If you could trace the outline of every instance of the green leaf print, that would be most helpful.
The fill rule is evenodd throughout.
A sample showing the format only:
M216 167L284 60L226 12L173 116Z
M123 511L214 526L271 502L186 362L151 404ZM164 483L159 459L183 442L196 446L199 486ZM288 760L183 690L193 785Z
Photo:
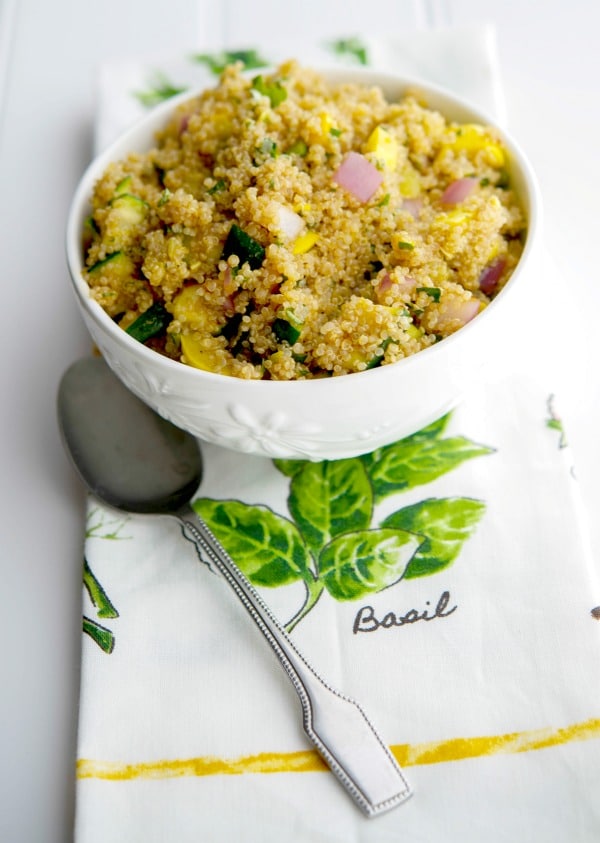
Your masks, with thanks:
M449 413L409 437L361 457L321 462L276 459L272 463L289 482L288 507L289 519L263 506L250 505L239 501L195 500L194 507L254 585L272 587L303 581L305 589L304 602L285 626L289 632L310 613L325 591L335 600L352 601L380 591L407 579L433 574L453 563L486 510L484 502L465 497L429 498L402 508L387 516L379 526L374 518L375 505L387 497L433 481L470 459L493 453L494 449L460 436L442 438L451 417Z
M308 580L314 578L310 569L311 558L297 527L289 520L275 513L266 506L252 506L236 500L216 500L201 498L193 502L194 509L207 524L241 570L254 585L274 587L302 580Z
M236 62L241 62L246 70L268 66L271 63L266 59L255 49L247 49L235 51L226 51L211 53L203 53L195 54L191 57L193 61L206 65L215 75L220 75L227 66Z
M113 633L108 629L102 626L84 615L82 625L83 632L87 634L104 652L108 654L112 653L115 645L115 639Z
M129 521L129 516L115 518L111 517L101 508L96 508L88 512L86 527L86 540L95 539L112 541L131 538L122 534L122 530ZM107 592L94 574L84 554L83 565L83 583L98 618L115 619L119 617L119 613L109 598ZM116 639L113 632L88 617L83 616L83 632L90 636L105 653L111 654L115 647Z
M134 97L143 105L148 108L157 105L166 100L185 91L186 87L173 84L169 78L162 71L155 71L148 83L148 88L142 91L137 91L133 93Z
M432 436L420 438L416 434L377 451L377 459L369 459L365 461L373 486L376 503L391 494L431 482L446 473L456 468L467 460L492 453L494 449L473 442L463 437L439 439Z
M349 56L361 65L366 66L369 62L367 47L358 37L349 37L351 38L341 39L331 42L326 45L333 53L339 56Z
M410 560L421 543L421 538L403 530L391 529L377 529L346 533L336 538L323 549L319 561L320 577L330 595L341 601L354 600L389 587L400 580L404 574Z
M292 476L288 505L290 512L315 558L330 540L341 533L369 528L372 515L373 499L372 488L363 464L357 458L316 463L307 462Z
M307 464L307 460L281 459L274 459L273 462L274 466L285 476L292 477L297 473Z
M454 561L459 554L465 541L470 537L485 511L485 504L479 500L459 497L455 498L430 498L392 513L382 523L382 527L402 529L418 535L424 540L409 564L403 576L407 579L433 574L441 570Z
M548 417L546 420L546 424L547 428L557 431L560 435L558 445L559 449L567 448L567 441L566 434L562 420L555 410L554 403L554 394L548 395L547 404Z
M106 618L113 619L119 617L119 614L108 597L104 589L94 575L86 559L84 557L83 581L92 603L97 610L97 616L101 618Z

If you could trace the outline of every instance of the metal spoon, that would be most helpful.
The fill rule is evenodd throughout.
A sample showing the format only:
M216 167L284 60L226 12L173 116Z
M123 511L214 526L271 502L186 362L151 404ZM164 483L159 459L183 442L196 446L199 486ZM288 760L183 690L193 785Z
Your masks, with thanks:
M329 686L310 666L259 595L189 504L199 485L202 474L202 460L197 440L157 415L123 386L101 358L86 358L73 364L61 379L58 395L58 418L65 445L80 475L92 493L109 506L135 513L171 515L180 521L187 538L194 542L201 560L220 572L244 606L272 648L296 689L302 705L304 730L331 769L363 812L370 817L396 807L412 794L397 763L360 706Z

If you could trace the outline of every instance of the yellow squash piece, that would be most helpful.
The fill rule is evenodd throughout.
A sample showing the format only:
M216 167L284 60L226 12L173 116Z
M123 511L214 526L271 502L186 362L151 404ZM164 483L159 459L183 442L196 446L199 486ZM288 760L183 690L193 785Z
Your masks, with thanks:
M213 349L207 348L200 338L194 334L181 335L181 348L184 361L189 365L203 370L223 374L228 374L228 363L224 353L219 349Z
M381 126L377 126L373 131L369 137L364 148L365 152L373 153L377 159L388 170L392 171L396 169L398 162L398 144L396 138Z
M294 242L292 248L293 254L298 255L304 254L310 250L315 244L318 241L319 237L317 233L313 231L309 231L304 234L299 236Z
M501 146L490 138L483 127L477 124L463 124L460 129L455 140L450 144L451 148L457 151L477 152L481 150L485 152L486 159L490 166L498 168L502 167L505 163L505 155Z

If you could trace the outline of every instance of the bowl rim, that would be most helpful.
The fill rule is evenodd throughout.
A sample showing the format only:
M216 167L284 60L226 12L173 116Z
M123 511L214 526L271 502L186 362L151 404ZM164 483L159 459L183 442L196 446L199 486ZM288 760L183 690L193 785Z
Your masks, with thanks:
M536 175L527 155L509 131L485 111L468 99L442 86L419 77L407 76L376 68L327 66L315 67L306 65L306 69L314 70L334 84L368 84L398 91L397 97L411 90L422 94L429 107L444 112L446 105L451 111L468 112L470 120L492 126L499 134L522 179L524 190L521 200L526 207L527 229L523 252L509 280L500 292L481 313L457 331L442 341L389 365L338 376L287 381L238 378L189 366L160 354L134 339L116 325L100 305L90 295L88 286L82 274L81 225L95 183L108 164L132 152L143 151L149 148L148 137L141 143L138 138L149 133L152 137L178 107L214 86L205 84L194 87L165 101L137 119L89 162L79 180L69 206L65 235L66 258L72 287L80 303L92 319L100 324L120 345L151 365L179 375L229 386L233 383L256 392L294 391L330 388L332 380L339 384L349 382L358 387L360 378L368 377L370 381L389 377L391 372L423 364L457 343L463 343L469 334L481 329L515 287L540 239L542 220L541 192ZM443 105L430 105L427 101L429 95L442 101ZM268 74L277 68L260 68L260 73ZM245 75L255 76L258 70L244 71Z

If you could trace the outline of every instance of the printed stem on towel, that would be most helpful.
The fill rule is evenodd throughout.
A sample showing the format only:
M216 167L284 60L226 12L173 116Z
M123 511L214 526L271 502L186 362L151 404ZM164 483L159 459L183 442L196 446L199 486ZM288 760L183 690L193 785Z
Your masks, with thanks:
M102 626L88 617L84 616L82 626L83 630L105 653L110 654L114 650L115 640L113 633L108 629Z

